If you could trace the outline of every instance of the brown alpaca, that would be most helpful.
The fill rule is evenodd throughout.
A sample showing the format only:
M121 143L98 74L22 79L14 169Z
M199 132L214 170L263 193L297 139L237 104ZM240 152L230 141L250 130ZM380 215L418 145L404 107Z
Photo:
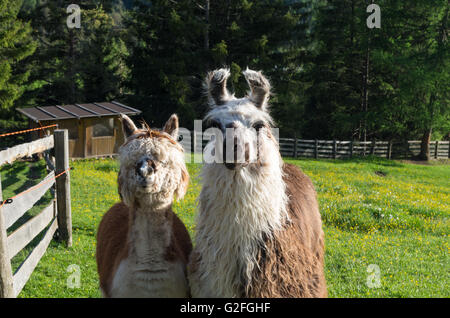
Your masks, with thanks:
M178 118L173 114L162 131L146 129L138 129L127 116L123 115L122 122L126 140L119 150L120 166L118 181L122 202L115 205L103 216L98 229L96 258L101 290L104 297L188 297L189 293L186 275L186 266L192 247L189 235L184 225L170 208L175 194L179 199L184 196L189 180L188 172L184 163L184 155L181 146L175 141L178 133Z
M196 229L196 246L190 258L188 275L192 297L327 297L326 283L324 275L324 235L315 191L312 182L301 170L292 165L283 163L277 142L270 129L272 120L268 112L268 101L270 93L270 84L260 72L245 70L244 75L250 87L249 96L237 99L227 91L226 82L230 74L228 70L222 69L209 73L205 83L211 108L204 121L224 136L223 145L216 145L211 156L220 159L204 164L201 172L203 185L199 199L199 210ZM228 140L227 127L233 130L234 141Z

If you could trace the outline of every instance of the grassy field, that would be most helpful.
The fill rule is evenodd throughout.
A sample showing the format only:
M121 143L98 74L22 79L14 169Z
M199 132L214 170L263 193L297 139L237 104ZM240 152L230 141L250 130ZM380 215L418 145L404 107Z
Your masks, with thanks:
M285 160L297 165L311 177L317 189L326 238L326 275L330 297L450 297L449 227L450 203L450 165L421 166L374 158L347 160ZM71 184L73 223L73 248L66 248L64 244L53 241L19 297L100 297L95 259L96 230L102 216L110 206L119 200L116 183L118 164L115 160L86 160L72 162ZM37 182L45 175L43 163L19 162L12 166L5 166L0 169L4 199ZM195 230L196 198L200 190L199 164L188 164L192 182L184 200L175 204L175 210L185 223L192 235ZM80 266L81 284L79 288L67 288L67 279L72 275L68 267L73 264ZM26 256L26 250L13 259L14 270ZM31 215L40 210L49 199L49 194L31 211ZM376 272L369 271L374 267L379 270L378 281Z

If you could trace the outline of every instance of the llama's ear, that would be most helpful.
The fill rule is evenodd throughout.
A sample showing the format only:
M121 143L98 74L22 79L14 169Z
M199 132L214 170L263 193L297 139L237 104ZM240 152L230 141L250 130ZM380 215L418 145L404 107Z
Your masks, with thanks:
M247 68L243 73L244 76L250 88L249 98L255 105L257 107L263 110L267 110L268 103L270 92L271 87L269 81L263 76L261 72L254 71Z
M134 134L138 129L137 128L133 122L127 115L123 114L121 114L120 117L122 124L123 132L125 136L125 138L127 138Z
M176 114L172 114L171 116L165 124L163 130L163 131L167 133L171 136L176 140L178 137L179 120L177 115Z
M230 70L223 68L208 73L204 85L205 89L208 96L209 102L212 105L222 105L230 99L230 95L228 91L226 86L227 84L227 80L230 75Z

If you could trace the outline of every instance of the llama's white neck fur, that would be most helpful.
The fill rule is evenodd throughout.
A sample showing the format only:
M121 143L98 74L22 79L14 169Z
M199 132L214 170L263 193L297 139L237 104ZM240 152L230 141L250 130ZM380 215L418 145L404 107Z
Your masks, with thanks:
M232 170L226 169L223 164L205 164L202 171L202 177L203 185L199 200L200 212L197 225L197 247L202 257L200 266L206 270L203 287L207 289L199 292L205 296L232 297L238 297L241 292L243 279L250 284L252 270L256 265L256 253L264 236L269 236L275 231L281 228L288 218L286 206L288 200L285 191L285 184L283 180L282 161L277 151L271 159L270 163L262 166L244 169Z

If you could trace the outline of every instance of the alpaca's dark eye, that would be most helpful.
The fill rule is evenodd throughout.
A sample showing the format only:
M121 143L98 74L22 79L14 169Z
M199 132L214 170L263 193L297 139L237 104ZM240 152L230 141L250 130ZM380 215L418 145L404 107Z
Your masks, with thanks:
M183 135L179 135L177 139L178 141L179 142L183 140Z
M265 125L263 122L258 122L254 124L253 127L256 131L258 131L262 128L266 126Z

